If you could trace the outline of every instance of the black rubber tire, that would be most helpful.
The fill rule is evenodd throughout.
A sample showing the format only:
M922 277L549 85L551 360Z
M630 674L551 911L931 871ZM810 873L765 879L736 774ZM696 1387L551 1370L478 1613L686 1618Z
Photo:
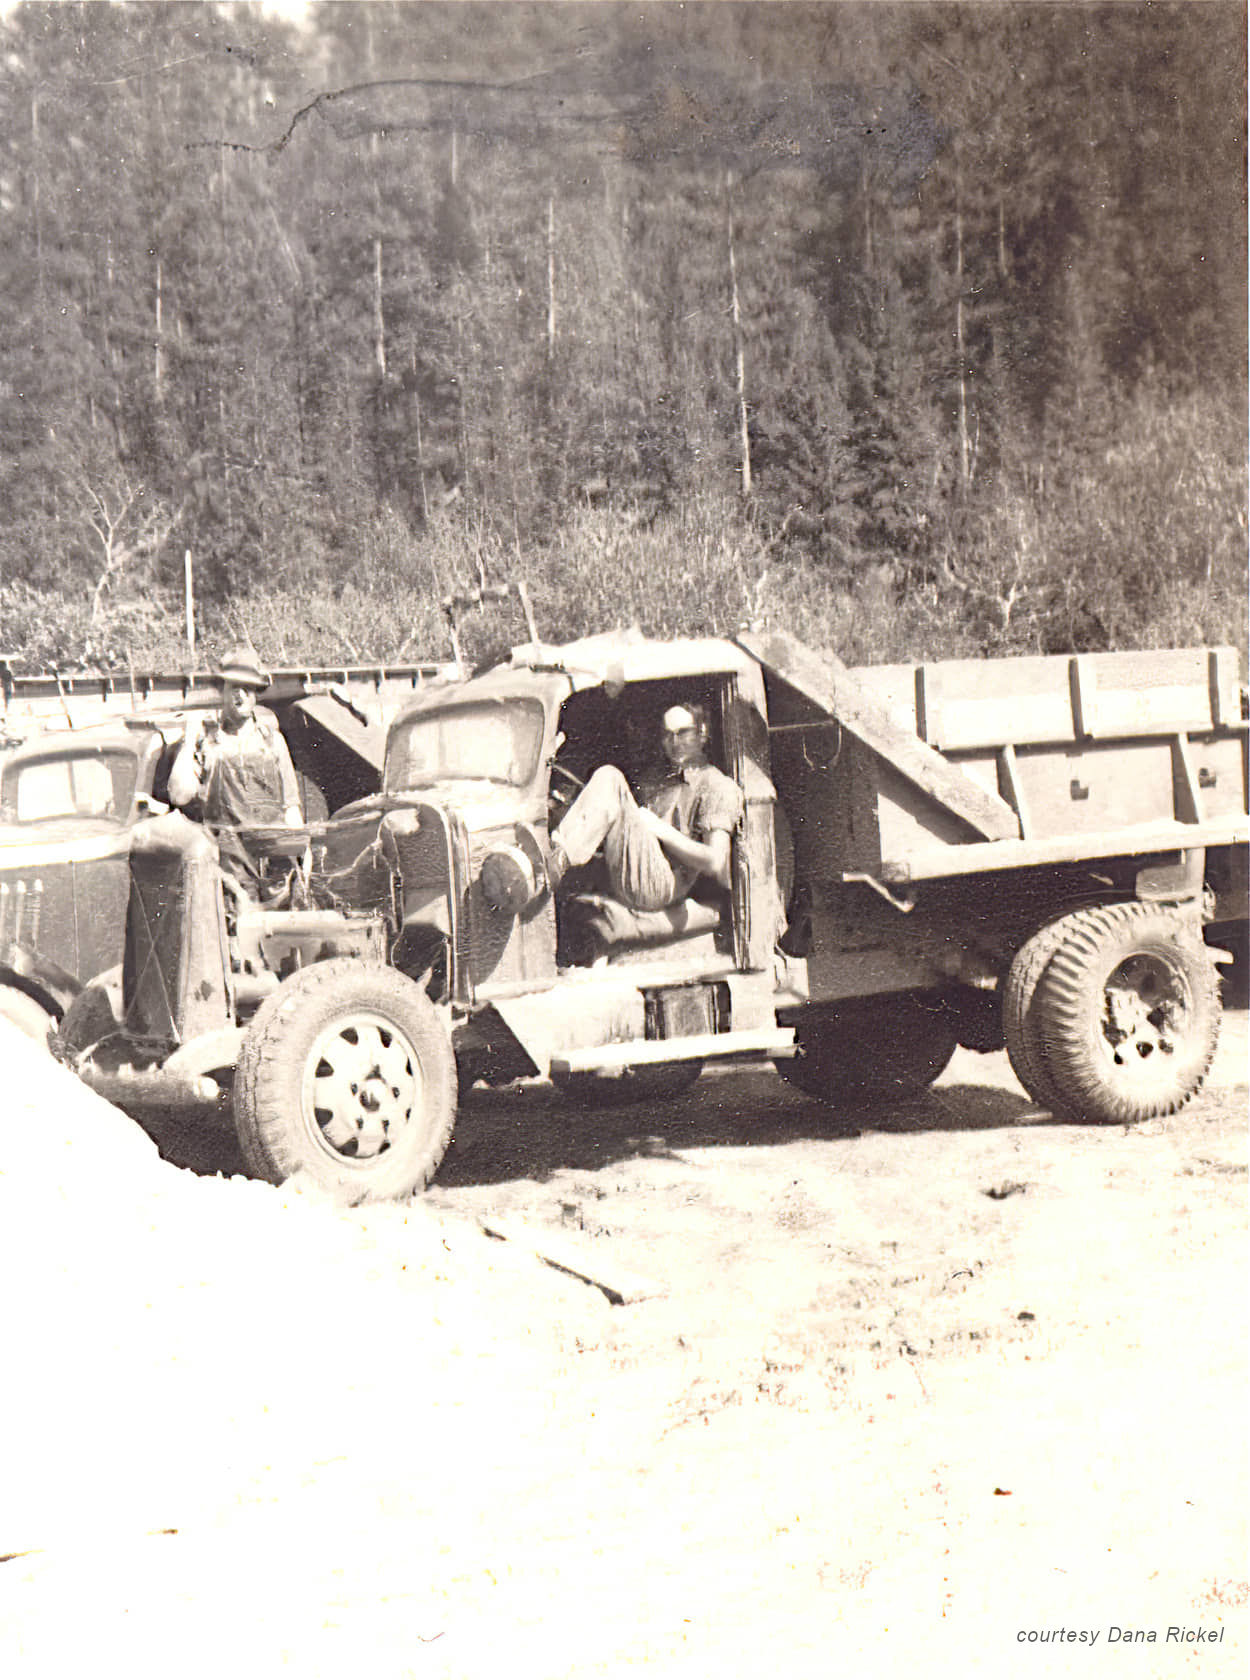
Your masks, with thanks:
M38 1043L46 1043L55 1018L40 1002L19 988L8 984L0 983L0 1016L6 1019L27 1037Z
M806 1014L797 1024L795 1056L775 1060L779 1075L811 1097L830 1106L856 1106L867 1102L912 1097L932 1084L949 1063L958 1043L958 1020L940 999L913 993L850 1002Z
M83 988L70 1003L60 1023L57 1034L58 1046L72 1057L80 1054L103 1039L119 1031L122 1025L116 1017L108 989L99 983L93 982Z
M260 1005L247 1030L234 1078L234 1121L245 1162L252 1172L276 1184L302 1173L337 1198L353 1202L400 1199L424 1188L436 1172L450 1141L456 1114L457 1076L452 1047L434 1005L416 983L384 965L336 957L294 973Z
M1035 1008L1047 1079L1058 1095L1059 1111L1077 1120L1107 1124L1130 1124L1180 1110L1203 1084L1216 1049L1221 1019L1216 971L1197 925L1177 912L1135 901L1085 909L1063 919L1064 934L1038 986Z
M633 1103L655 1103L671 1101L681 1096L695 1084L704 1068L701 1060L659 1064L648 1064L625 1070L619 1077L591 1073L552 1074L552 1083L565 1099L580 1106L603 1108Z
M1037 1001L1038 987L1054 955L1069 936L1072 919L1071 915L1050 922L1035 932L1016 953L1003 986L1002 1016L1005 1045L1012 1070L1024 1090L1039 1107L1053 1113L1061 1106L1061 1094L1047 1074Z

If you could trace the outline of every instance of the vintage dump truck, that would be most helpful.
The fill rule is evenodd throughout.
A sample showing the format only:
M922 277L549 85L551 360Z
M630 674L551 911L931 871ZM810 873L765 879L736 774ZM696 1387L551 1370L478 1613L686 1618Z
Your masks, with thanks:
M624 632L555 647L530 641L493 670L413 697L390 724L381 788L308 830L313 866L287 908L227 903L209 841L176 814L136 831L121 994L90 988L64 1021L62 1052L111 1095L181 1082L204 1094L232 1085L235 1125L251 1169L276 1181L301 1171L352 1199L406 1195L433 1177L451 1136L460 1088L547 1077L584 1099L675 1095L711 1061L773 1060L782 1076L823 1102L892 1101L933 1081L958 1045L1007 1050L1023 1086L1039 1104L1077 1120L1128 1122L1176 1110L1201 1086L1216 1045L1221 999L1204 924L1245 918L1247 747L1235 652L1219 648L851 669L780 634L663 642ZM699 892L662 912L630 912L586 874L550 887L551 832L573 794L602 763L639 777L665 709L679 702L706 709L709 757L740 784L745 812L732 844L732 890Z
M221 703L220 684L210 672L17 676L0 660L0 1014L42 1039L87 980L122 961L129 883L128 856L134 824L166 810L168 773L189 715ZM451 666L427 665L276 671L261 701L283 730L299 775L306 815L315 819L379 786L388 719L400 705L429 684L447 680Z

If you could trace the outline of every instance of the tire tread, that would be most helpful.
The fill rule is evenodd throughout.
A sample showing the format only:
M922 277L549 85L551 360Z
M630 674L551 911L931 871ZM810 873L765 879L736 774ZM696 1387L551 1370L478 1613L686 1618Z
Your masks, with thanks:
M1079 1117L1105 1123L1133 1123L1150 1117L1174 1114L1188 1102L1204 1082L1218 1043L1220 1009L1216 974L1197 930L1177 914L1137 900L1086 908L1062 920L1066 936L1044 972L1039 988L1038 1006L1046 1025L1047 1076L1062 1090L1064 1107ZM1143 1100L1139 1092L1118 1091L1107 1081L1091 1047L1091 978L1115 951L1116 942L1134 934L1143 939L1172 943L1178 952L1193 959L1186 967L1186 977L1194 989L1194 1005L1202 1038L1198 1056L1173 1090Z
M403 1185L392 1184L381 1174L387 1188L369 1184L367 1174L344 1170L335 1180L332 1166L317 1161L315 1175L331 1190L352 1190L365 1200L419 1192L430 1182L450 1142L456 1115L456 1082L454 1056L428 998L414 982L390 968L349 957L330 959L299 971L261 1003L245 1036L237 1064L234 1091L235 1128L245 1164L254 1175L279 1184L299 1170L312 1170L293 1140L286 1099L275 1094L287 1090L300 1069L291 1066L290 1022L287 1010L293 982L298 984L307 1009L315 1011L336 1000L348 983L372 985L378 990L377 1007L384 1009L398 994L409 1007L430 1017L428 1042L418 1045L424 1081L433 1092L439 1111L420 1172L408 1177Z

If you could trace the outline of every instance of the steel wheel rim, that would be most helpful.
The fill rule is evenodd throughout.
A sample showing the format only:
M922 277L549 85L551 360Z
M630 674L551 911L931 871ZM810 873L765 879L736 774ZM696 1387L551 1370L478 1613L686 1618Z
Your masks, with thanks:
M424 1083L418 1054L410 1038L383 1014L358 1010L335 1021L316 1036L305 1060L301 1091L301 1112L307 1131L320 1148L338 1162L348 1164L371 1162L395 1148L420 1121Z
M1099 1037L1101 1051L1121 1078L1153 1083L1166 1071L1175 1067L1187 1051L1194 1004L1192 991L1183 969L1157 952L1132 952L1120 962L1104 982Z

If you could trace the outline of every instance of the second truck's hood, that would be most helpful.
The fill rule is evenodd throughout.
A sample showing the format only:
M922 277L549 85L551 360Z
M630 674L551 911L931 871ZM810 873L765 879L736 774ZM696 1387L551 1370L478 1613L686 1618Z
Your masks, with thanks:
M38 823L0 824L0 872L89 859L127 851L133 827L109 820L78 817L67 817Z

